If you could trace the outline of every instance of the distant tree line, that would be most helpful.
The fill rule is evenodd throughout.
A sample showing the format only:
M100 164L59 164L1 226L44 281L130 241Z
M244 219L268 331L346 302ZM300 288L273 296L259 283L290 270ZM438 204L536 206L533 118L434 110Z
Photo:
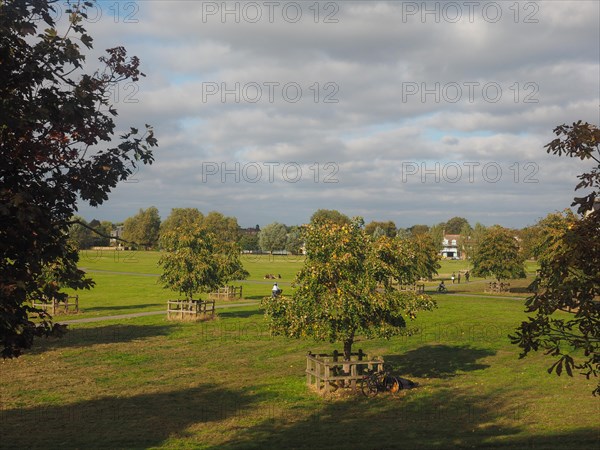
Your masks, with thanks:
M240 227L235 217L228 217L214 210L205 215L196 208L173 208L170 214L165 220L161 220L158 209L153 206L146 209L141 209L122 223L115 223L94 219L88 222L82 217L74 216L69 232L70 240L80 249L121 244L127 247L138 249L159 249L161 236L183 225L198 225L210 230L225 242L236 243L241 251L271 253L284 251L290 254L302 254L304 243L301 237L301 226L294 225L290 226L276 222L266 225L261 229L259 225L249 228ZM400 228L392 221L372 221L364 225L364 230L367 235L377 238L383 236L391 238L414 238L418 236L428 236L437 250L441 252L444 235L456 235L460 252L469 260L475 261L480 245L487 241L492 250L501 244L496 240L499 233L510 237L508 241L517 260L538 259L544 255L544 247L550 228L561 227L560 222L565 218L559 213L553 213L534 224L521 229L512 229L495 225L489 228L477 222L473 227L464 217L454 217L445 222L438 223L431 226L424 224L417 224L407 228ZM319 209L310 218L311 223L334 223L341 226L352 222L348 216L336 210ZM499 252L491 251L489 259L498 257ZM117 237L116 230L120 230L118 238L111 241L111 237Z

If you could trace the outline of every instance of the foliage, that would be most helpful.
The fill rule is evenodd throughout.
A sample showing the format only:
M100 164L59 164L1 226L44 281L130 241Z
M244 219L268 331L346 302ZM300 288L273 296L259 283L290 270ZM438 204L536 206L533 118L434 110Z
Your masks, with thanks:
M467 259L473 260L475 257L479 248L479 244L483 242L486 234L487 228L483 225L481 223L477 222L470 232L469 236L465 238L464 235L461 235L460 243L461 247L461 251L465 254Z
M406 230L412 235L415 236L421 234L425 234L429 232L429 227L428 225L420 224L416 224Z
M470 256L469 252L467 250L470 246L470 242L472 239L473 230L469 223L467 222L462 225L460 230L458 242L460 253L462 257L466 258Z
M522 256L525 260L535 258L535 247L540 240L544 238L539 224L534 224L536 225L526 227L518 230L517 234L520 240L520 249Z
M203 218L202 225L214 234L216 238L222 242L236 243L239 238L239 226L236 217L225 217L222 213L215 211L211 211Z
M413 279L406 281L409 283L413 283L421 279L432 279L434 275L437 275L439 267L441 267L439 262L440 258L438 251L438 247L433 241L430 235L424 233L412 236L409 241L413 248L413 259L412 261Z
M454 217L450 219L445 223L445 234L460 234L463 230L465 226L470 227L467 219L460 217Z
M262 303L272 332L298 338L311 336L317 340L343 341L345 358L349 359L352 345L357 335L389 337L405 332L406 324L405 317L415 318L417 311L435 308L435 303L428 295L396 290L393 286L394 281L403 279L412 263L408 257L412 249L403 241L386 237L374 241L364 232L362 218L352 220L351 224L312 223L304 227L303 234L305 239L307 256L303 267L296 277L295 284L297 288L291 296L282 296L276 299L265 297Z
M70 241L79 249L88 249L95 246L108 246L110 243L110 236L113 229L113 224L108 221L102 221L92 220L89 224L81 217L77 216L73 216L71 225L68 231Z
M302 249L304 242L301 233L301 228L297 226L292 226L287 233L286 239L285 250L292 254L297 255L302 253Z
M520 252L518 243L511 231L501 226L496 225L487 229L481 241L478 245L478 249L472 260L473 268L472 273L474 276L485 277L492 275L499 281L508 279L521 278L525 277L524 261Z
M271 252L285 249L287 238L287 229L282 223L274 222L264 227L258 234L259 240L259 245L262 250L265 251Z
M383 233L379 235L384 235L390 237L395 237L397 233L397 227L393 221L381 222L372 221L365 226L365 230L366 234L370 235L374 235L374 234L378 227Z
M166 253L160 258L159 263L163 268L163 272L159 279L163 286L184 295L186 299L192 299L194 295L200 292L212 292L232 280L245 278L249 275L243 268L239 255L239 250L235 244L220 241L212 232L205 228L197 225L187 225L166 232L161 236L160 243Z
M445 223L441 223L431 227L428 232L429 235L436 246L437 250L441 251L443 247L444 233L444 229Z
M135 127L120 136L120 142L115 146L110 145L115 129L113 118L117 113L110 102L112 89L115 84L128 80L137 81L141 75L138 57L128 58L123 47L108 49L107 55L100 58L101 69L90 75L83 72L84 55L81 47L92 48L92 40L82 25L86 3L68 11L69 23L67 32L59 33L53 19L53 2L46 0L16 0L0 4L0 153L2 161L0 173L0 330L3 357L18 356L33 343L34 338L60 331L61 326L53 325L49 315L26 304L27 299L47 295L45 279L51 273L57 286L78 288L91 287L92 283L76 266L78 254L69 243L68 231L79 200L94 206L102 204L119 181L126 180L140 164L153 162L151 148L158 144L149 125L141 137ZM37 325L32 319L35 315L42 319Z
M161 224L159 213L157 208L153 206L146 209L140 209L137 214L125 220L123 231L123 238L128 241L136 243L138 247L142 247L145 249L155 248L158 243L160 226Z
M550 261L555 253L563 235L568 231L570 226L577 221L577 217L570 209L566 209L563 213L553 213L549 214L543 219L536 224L536 232L531 244L531 253L538 261L541 265Z
M200 225L204 218L203 214L196 208L172 208L170 215L160 224L160 233L161 235L169 231L172 231L178 227Z
M239 240L239 245L242 250L251 251L255 251L259 250L259 241L258 234L243 234Z
M579 219L570 213L550 215L540 223L546 237L536 248L540 264L540 270L531 287L535 294L526 300L526 313L536 313L517 328L515 335L511 336L512 342L522 348L521 358L531 351L542 349L548 354L558 358L547 371L560 375L564 369L571 377L574 369L581 370L586 377L598 376L600 371L600 211L592 209L597 199L597 190L583 197L575 198L572 206L578 206L578 211L583 217ZM563 125L555 128L554 133L559 137L547 145L548 152L587 160L592 159L598 164L589 171L578 176L581 181L575 188L600 188L600 130L595 125L578 122L571 126ZM600 382L592 393L600 395ZM566 317L558 312L565 311L570 315Z
M600 129L595 125L578 121L570 126L565 124L555 128L554 132L558 137L545 146L548 153L552 153L559 156L565 155L571 157L577 157L583 161L590 160L595 161L596 165L586 172L578 176L581 181L576 185L575 190L583 188L589 188L600 189ZM583 197L576 197L571 205L579 207L577 212L582 215L586 214L593 209L598 198L598 192L595 190Z
M340 225L349 224L351 221L349 217L342 213L336 210L319 209L310 217L310 222L314 224L326 222L331 222Z

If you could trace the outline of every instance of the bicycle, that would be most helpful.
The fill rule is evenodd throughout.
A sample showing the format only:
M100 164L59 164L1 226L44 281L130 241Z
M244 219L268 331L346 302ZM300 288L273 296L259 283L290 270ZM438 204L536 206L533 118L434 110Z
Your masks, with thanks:
M375 397L380 392L389 392L396 395L403 388L402 384L398 378L390 373L390 370L384 366L384 370L380 371L374 369L365 375L361 381L361 392L367 397Z

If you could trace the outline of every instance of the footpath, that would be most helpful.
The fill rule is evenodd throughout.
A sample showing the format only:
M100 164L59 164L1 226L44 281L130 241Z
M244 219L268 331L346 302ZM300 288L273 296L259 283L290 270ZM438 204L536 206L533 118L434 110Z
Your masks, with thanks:
M160 315L166 315L166 310L161 310L159 311L153 311L115 315L94 317L79 319L69 320L57 322L58 323L67 325L72 324L88 323L106 321L126 319L149 316ZM251 306L255 305L259 302L247 302L245 303L236 303L215 305L215 309Z

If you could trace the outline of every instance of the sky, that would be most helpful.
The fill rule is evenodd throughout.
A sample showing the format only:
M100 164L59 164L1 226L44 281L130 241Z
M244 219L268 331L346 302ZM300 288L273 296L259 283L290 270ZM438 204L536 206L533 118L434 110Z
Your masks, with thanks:
M140 58L145 78L115 86L113 102L119 113L118 132L151 123L159 142L153 165L140 167L127 183L121 183L100 208L80 204L79 213L87 219L122 221L142 208L156 206L164 220L174 207L195 207L204 213L215 210L237 218L242 228L278 222L290 225L306 223L314 211L324 207L369 220L393 220L398 227L439 223L457 215L476 223L523 227L571 204L578 175L591 167L591 163L547 154L543 146L552 140L555 126L580 120L600 124L600 1L446 1L440 2L278 1L212 2L164 0L99 2L89 13L85 25L95 42L87 59L90 69L104 49L121 45ZM59 9L55 16L64 22L65 14Z

